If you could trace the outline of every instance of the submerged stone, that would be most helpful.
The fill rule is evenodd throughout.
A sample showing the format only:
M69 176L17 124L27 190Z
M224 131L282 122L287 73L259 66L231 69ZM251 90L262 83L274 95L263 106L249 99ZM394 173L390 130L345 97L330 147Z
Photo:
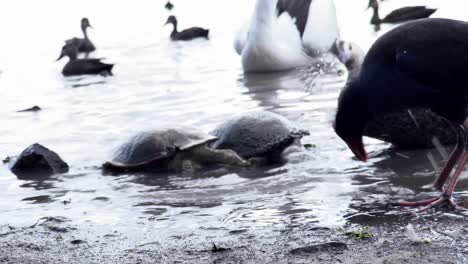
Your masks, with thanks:
M37 105L33 106L33 107L21 110L16 111L18 112L35 112L43 110L38 106Z
M67 163L60 158L58 154L41 145L36 143L30 146L23 151L14 162L11 166L11 171L20 179L29 179L37 177L44 177L60 173L65 173L69 171L69 167Z

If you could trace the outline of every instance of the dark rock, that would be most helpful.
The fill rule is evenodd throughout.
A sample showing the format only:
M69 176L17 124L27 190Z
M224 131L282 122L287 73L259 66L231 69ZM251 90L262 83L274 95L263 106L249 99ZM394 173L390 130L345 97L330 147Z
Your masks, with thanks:
M101 201L105 202L110 200L110 198L106 197L95 197L95 198L91 200L96 201Z
M35 112L43 110L38 106L33 106L33 107L22 110L18 110L17 112Z
M46 177L54 174L61 173L65 173L69 171L69 167L67 163L62 160L56 153L48 149L41 145L36 143L30 146L22 152L14 162L11 167L11 171L20 179L32 179L38 177Z
M55 232L61 233L65 233L69 232L68 228L64 227L57 226L49 224L45 224L47 225L43 225L49 230Z
M216 252L223 252L231 249L229 248L225 248L217 246L215 245L217 244L213 244L213 246L211 250L211 252L215 253Z
M340 242L326 242L324 243L316 244L303 247L290 250L292 254L312 254L320 252L331 252L329 251L340 253L338 252L343 252L343 251L348 249L347 244Z
M50 195L38 195L40 196L28 197L23 199L20 201L25 201L32 202L34 204L46 203L50 203L54 201L53 200Z
M235 235L244 233L248 231L247 229L238 229L240 230L235 230L229 231L229 234Z
M72 244L75 245L81 244L86 242L84 240L76 239L69 242Z
M2 162L5 164L9 163L11 161L12 157L9 156L5 158L5 160L4 158Z

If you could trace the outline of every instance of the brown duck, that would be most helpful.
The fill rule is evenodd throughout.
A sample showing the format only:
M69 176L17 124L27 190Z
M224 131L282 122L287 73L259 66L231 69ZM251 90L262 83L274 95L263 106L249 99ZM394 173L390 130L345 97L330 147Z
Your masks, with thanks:
M101 62L101 59L89 58L79 59L77 58L78 50L76 46L70 44L66 44L62 49L61 53L57 61L66 56L69 57L69 61L65 65L61 73L65 76L86 75L93 74L112 75L112 69L114 65Z
M75 38L77 37L67 40L66 39L66 44L70 44L76 46L78 50L78 52L83 52L87 53L95 51L96 49L94 45L90 40L87 33L87 28L92 28L92 27L88 19L89 18L82 18L81 23L81 28L84 35L84 38Z

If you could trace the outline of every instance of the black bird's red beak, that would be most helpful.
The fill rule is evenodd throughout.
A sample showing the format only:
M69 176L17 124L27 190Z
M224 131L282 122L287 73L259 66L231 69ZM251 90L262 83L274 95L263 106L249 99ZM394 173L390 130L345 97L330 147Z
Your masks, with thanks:
M363 142L362 141L362 137L360 138L348 138L344 139L350 149L358 160L365 162L367 161L367 154L364 148Z

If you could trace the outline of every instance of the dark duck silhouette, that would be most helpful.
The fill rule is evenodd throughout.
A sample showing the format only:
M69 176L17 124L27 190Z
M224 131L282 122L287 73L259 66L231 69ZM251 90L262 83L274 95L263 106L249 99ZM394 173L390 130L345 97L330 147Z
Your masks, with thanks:
M396 205L405 206L424 206L418 211L423 211L437 205L446 204L454 208L463 209L454 202L452 195L457 181L468 159L467 133L468 125L465 121L468 116L467 108L468 104L468 76L466 72L468 65L468 54L466 50L468 43L468 23L460 21L447 19L423 19L402 25L386 33L376 41L366 55L360 71L353 79L349 80L339 96L338 105L334 126L335 131L347 144L357 158L362 161L367 161L367 156L362 139L366 124L376 115L404 109L422 107L430 110L448 120L453 126L457 133L457 144L446 165L432 186L443 192L441 196L423 201L413 202L401 202ZM448 184L444 186L451 173L453 168L456 168Z
M380 25L383 23L387 23L391 24L400 23L420 19L427 18L433 14L437 9L428 8L425 6L413 6L403 7L395 10L391 12L382 19L380 18L379 13L379 4L377 0L370 0L368 7L373 9L373 15L371 19L370 23L375 26L375 31L380 30Z
M66 56L69 56L69 61L65 65L61 73L65 76L70 76L91 74L95 74L112 75L113 64L108 64L101 62L101 59L90 58L80 59L77 58L78 52L76 46L70 44L66 44L62 49L61 53L57 61L61 59Z
M92 27L88 19L89 18L82 18L81 23L81 28L84 35L84 38L75 38L77 37L67 40L66 39L66 44L70 44L76 46L78 50L78 52L83 52L87 53L95 51L96 49L94 45L90 40L87 33L87 28L92 28Z
M444 118L436 114L429 109L421 108L413 108L377 115L368 121L364 129L363 135L369 137L378 139L389 143L401 149L409 149L432 148L438 145L447 145L456 144L457 135L450 122ZM346 67L348 71L348 81L359 75L365 55L364 51L355 43L341 40L337 40L332 51L337 57Z
M93 43L89 39L87 31L88 28L93 28L89 22L90 21L86 17L81 19L81 29L83 32L84 38L73 38L65 41L66 44L70 44L76 46L78 50L78 52L85 52L87 53L92 52L96 50L96 48Z
M201 37L204 38L208 38L209 30L198 27L194 27L186 29L180 32L178 31L177 26L177 21L176 17L171 15L172 16L169 16L165 24L172 24L173 26L173 30L170 36L171 39L175 41L180 40L186 41Z
M168 10L172 10L174 7L174 5L169 1L165 4L165 8Z

